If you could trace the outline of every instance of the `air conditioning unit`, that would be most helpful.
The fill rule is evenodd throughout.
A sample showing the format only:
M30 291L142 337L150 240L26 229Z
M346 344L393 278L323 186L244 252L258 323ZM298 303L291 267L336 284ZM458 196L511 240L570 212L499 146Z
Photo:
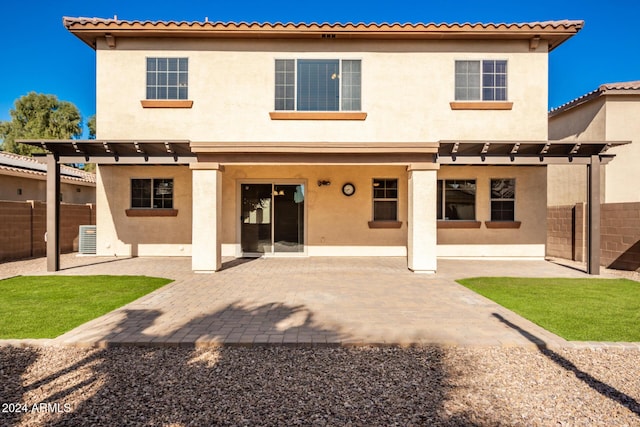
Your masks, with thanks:
M96 254L96 225L79 225L79 254Z

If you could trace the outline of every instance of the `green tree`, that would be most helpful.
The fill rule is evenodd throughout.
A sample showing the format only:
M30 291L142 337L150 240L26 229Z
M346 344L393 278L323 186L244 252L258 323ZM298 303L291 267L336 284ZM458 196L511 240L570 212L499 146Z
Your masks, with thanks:
M87 126L89 130L89 133L88 138L91 139L96 139L96 116L95 114L91 116L90 116L87 121Z
M0 122L0 137L2 141L2 150L24 155L30 155L35 152L43 151L38 148L16 143L16 139L70 139L82 135L82 119L79 111L74 104L66 101L59 101L56 96L31 92L15 101L15 108L10 110L11 120Z
M89 130L88 139L96 139L96 115L94 114L87 119L87 126ZM96 169L95 163L87 163L83 165L83 169L88 172L92 172L95 173Z

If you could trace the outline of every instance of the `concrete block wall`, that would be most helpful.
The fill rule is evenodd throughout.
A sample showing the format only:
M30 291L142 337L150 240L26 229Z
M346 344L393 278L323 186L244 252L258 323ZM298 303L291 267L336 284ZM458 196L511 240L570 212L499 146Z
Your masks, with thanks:
M602 206L601 239L602 244L601 249L601 263L615 269L635 271L640 271L640 203L609 203Z
M573 259L574 245L573 233L574 227L574 206L559 206L549 207L547 211L547 237L546 254L549 256L569 259Z
M31 243L32 247L32 257L41 257L46 255L46 243L44 238L46 231L46 203L42 202L31 202L33 207L32 214L33 217L32 222L32 239Z
M46 230L46 203L34 201L21 202L7 201L0 201L0 262L25 258L46 256L45 234ZM95 225L95 206L91 204L80 205L70 204L61 204L60 245L61 254L76 251L78 247L78 239L79 225Z
M22 258L26 258L32 256L31 246L32 234L32 208L31 203L6 201L0 201L0 260Z
M602 266L621 270L634 271L640 271L640 203L610 203L601 205L601 244L600 253ZM547 213L547 256L569 259L583 262L586 258L586 203L579 203L573 206L559 206L549 207Z

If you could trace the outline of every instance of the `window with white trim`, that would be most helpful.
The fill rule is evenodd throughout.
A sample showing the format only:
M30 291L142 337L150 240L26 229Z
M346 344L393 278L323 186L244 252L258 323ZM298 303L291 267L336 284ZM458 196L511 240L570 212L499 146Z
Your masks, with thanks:
M475 207L476 191L476 180L437 180L437 220L454 220L476 221Z
M476 100L489 101L507 101L507 60L459 60L455 62L455 100L460 101L472 101Z
M173 209L173 179L167 178L156 178L150 179L131 179L131 208L156 209Z
M188 99L188 58L172 58L148 57L146 60L146 99L151 100L184 100Z
M275 111L361 111L361 60L320 59L276 59L275 64Z
M490 196L491 210L491 221L515 221L515 179L491 179L491 192Z
M398 179L391 179L373 178L373 221L398 221Z

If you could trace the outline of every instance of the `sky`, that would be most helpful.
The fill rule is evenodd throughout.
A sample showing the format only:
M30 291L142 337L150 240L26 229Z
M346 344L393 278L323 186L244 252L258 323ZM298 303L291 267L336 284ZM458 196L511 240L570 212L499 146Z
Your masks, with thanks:
M4 40L1 52L0 81L0 120L10 120L9 112L18 98L32 91L56 95L60 100L69 101L76 105L85 119L95 113L95 52L65 29L62 24L62 16L112 18L128 20L222 21L249 22L352 22L401 23L504 22L509 23L568 19L585 21L585 27L576 35L549 54L549 108L556 107L593 90L603 83L640 80L640 33L637 29L640 0L597 0L549 1L493 0L485 3L479 0L386 0L323 2L280 0L216 0L178 1L156 0L152 2L136 0L35 0L31 1L7 0L1 7L0 39Z

